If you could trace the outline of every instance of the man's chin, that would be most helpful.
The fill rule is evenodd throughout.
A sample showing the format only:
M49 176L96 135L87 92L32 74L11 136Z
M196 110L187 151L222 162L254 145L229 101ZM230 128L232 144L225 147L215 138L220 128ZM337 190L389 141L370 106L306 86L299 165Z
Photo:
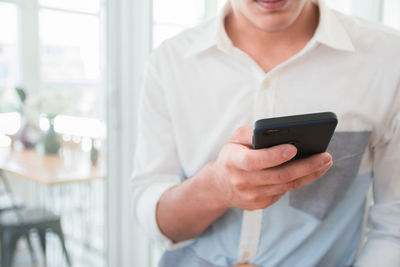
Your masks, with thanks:
M257 23L256 22L257 27L264 31L269 32L277 32L282 31L288 28L293 22L285 20L278 20L274 21L268 20L269 21L264 21Z

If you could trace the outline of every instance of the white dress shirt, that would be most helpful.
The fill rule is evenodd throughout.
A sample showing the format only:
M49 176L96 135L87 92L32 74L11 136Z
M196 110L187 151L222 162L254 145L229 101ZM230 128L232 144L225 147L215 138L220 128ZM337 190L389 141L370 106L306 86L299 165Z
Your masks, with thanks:
M140 103L138 134L132 181L132 195L134 216L149 237L165 244L169 249L164 258L164 266L168 266L168 262L175 261L174 266L227 266L248 261L261 266L347 266L353 264L364 267L375 266L396 267L400 265L400 34L383 26L345 15L328 9L323 1L319 1L320 19L316 33L303 50L285 62L266 73L244 52L233 46L225 31L223 21L230 8L229 3L219 17L180 34L164 42L153 54L149 63ZM251 125L258 119L331 110L337 114L339 122L328 151L333 155L334 166L322 177L310 184L286 194L280 201L264 210L248 211L231 208L208 228L203 235L193 240L174 244L160 232L155 218L156 206L161 195L168 189L191 177L208 162L216 159L220 149L240 126ZM369 213L369 232L360 254L356 258L366 194L372 180L374 203ZM190 260L185 261L184 253L192 253Z

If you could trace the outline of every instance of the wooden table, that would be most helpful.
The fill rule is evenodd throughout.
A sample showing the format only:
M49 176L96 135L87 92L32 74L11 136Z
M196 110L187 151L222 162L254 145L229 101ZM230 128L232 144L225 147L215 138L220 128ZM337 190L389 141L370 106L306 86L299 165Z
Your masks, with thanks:
M98 222L105 218L103 212L104 208L102 191L94 191L103 186L102 179L106 178L106 173L104 159L99 155L98 166L92 167L90 161L90 153L77 149L65 149L58 155L42 155L33 150L27 150L19 151L0 147L0 185L3 185L7 193L10 204L15 207L20 203L49 210L61 216L65 236L69 239L79 243L83 247L96 250L99 245L93 240L104 232L103 224ZM17 179L32 182L19 188L22 192L14 192L11 181Z
M44 185L48 186L71 183L92 181L93 180L105 178L105 168L103 162L99 162L100 167L95 167L91 166L88 154L82 152L69 155L68 158L57 155L41 155L32 150L26 150L20 151L10 150L7 155L0 158L0 172L35 182Z

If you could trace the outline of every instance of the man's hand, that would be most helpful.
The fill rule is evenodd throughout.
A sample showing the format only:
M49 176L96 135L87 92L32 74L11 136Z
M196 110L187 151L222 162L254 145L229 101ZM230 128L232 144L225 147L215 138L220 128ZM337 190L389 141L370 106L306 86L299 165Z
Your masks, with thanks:
M289 162L296 154L297 151L294 145L285 144L265 149L251 150L251 144L253 128L249 125L238 129L234 135L226 145L222 148L216 161L211 163L211 168L213 175L209 177L218 194L217 199L227 207L236 207L249 210L259 209L263 209L275 203L287 192L302 186L315 180L324 174L332 165L332 157L327 153L322 153L305 158Z
M173 241L180 241L199 236L202 232L230 207L237 207L248 210L265 208L276 202L287 192L315 180L323 174L332 164L331 156L326 153L310 156L309 158L288 162L296 153L296 148L291 145L281 145L266 149L251 150L252 127L241 127L221 150L217 159L207 164L192 177L164 192L159 200L156 212L156 217L160 230Z

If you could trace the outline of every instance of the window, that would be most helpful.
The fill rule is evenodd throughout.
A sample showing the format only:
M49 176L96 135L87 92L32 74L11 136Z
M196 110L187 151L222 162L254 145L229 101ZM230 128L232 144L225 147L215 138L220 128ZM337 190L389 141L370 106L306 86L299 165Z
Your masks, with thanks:
M328 5L328 6L343 13L347 14L351 14L352 8L352 1L346 0L328 0L326 1Z
M0 112L9 111L14 103L14 92L12 89L18 81L19 70L18 47L18 16L17 5L10 3L0 2Z
M17 50L18 46L17 13L17 9L15 4L7 3L0 3L0 87L7 87L12 85L17 82L18 63L18 57Z
M103 119L105 113L101 74L101 7L100 0L75 1L51 0L37 0L12 3L0 0L0 112L14 111L19 103L14 90L14 86L23 86L29 95L46 95L46 92L63 92L75 101L72 108L68 110L67 115Z
M69 160L75 160L73 153L81 153L85 156L84 163L90 162L90 155L88 151L93 146L100 150L99 161L103 161L104 143L106 136L104 117L105 112L103 86L103 61L104 49L102 36L104 23L102 15L106 0L0 0L0 152L11 151L12 139L6 135L15 135L25 121L16 110L19 103L14 87L23 86L27 94L27 98L38 98L49 93L60 96L70 95L71 109L58 115L54 121L55 129L62 137L63 148L60 152L61 158ZM68 249L73 261L80 266L105 266L105 254L106 246L104 242L105 219L104 208L104 179L83 183L72 183L67 185L48 187L13 178L18 181L11 187L28 208L34 205L47 208L54 211L61 216ZM57 249L59 244L52 242L50 237L50 245L48 249L49 265L55 266L64 260ZM45 98L47 104L53 108L62 105L64 98ZM48 125L48 121L37 118L37 126ZM82 163L77 161L75 168ZM43 259L39 259L39 265Z
M19 39L18 32L18 12L16 4L10 3L0 2L0 147L10 145L10 139L4 135L7 134L15 134L18 129L20 124L19 115L15 112L5 113L13 110L16 102L16 96L14 92L13 87L17 82L19 78L19 66L18 43Z
M202 0L173 0L169 1L161 0L153 0L153 47L157 47L163 41L175 35L188 27L193 26L202 22L204 17L205 7L205 2Z
M68 113L80 116L101 117L102 112L98 109L99 105L96 105L103 94L99 94L101 87L100 72L100 4L99 0L82 1L40 0L39 21L40 63L40 78L42 91L50 91L61 90L73 95L75 99L80 99L75 105L75 109Z
M398 30L400 30L400 18L399 13L400 15L400 1L396 0L385 0L383 3L382 11L382 15L383 23Z
M87 0L83 1L79 0L67 0L69 1L61 0L40 0L39 2L41 6L45 6L51 8L55 8L74 11L81 12L91 13L95 14L99 12L100 10L100 2L97 0Z

